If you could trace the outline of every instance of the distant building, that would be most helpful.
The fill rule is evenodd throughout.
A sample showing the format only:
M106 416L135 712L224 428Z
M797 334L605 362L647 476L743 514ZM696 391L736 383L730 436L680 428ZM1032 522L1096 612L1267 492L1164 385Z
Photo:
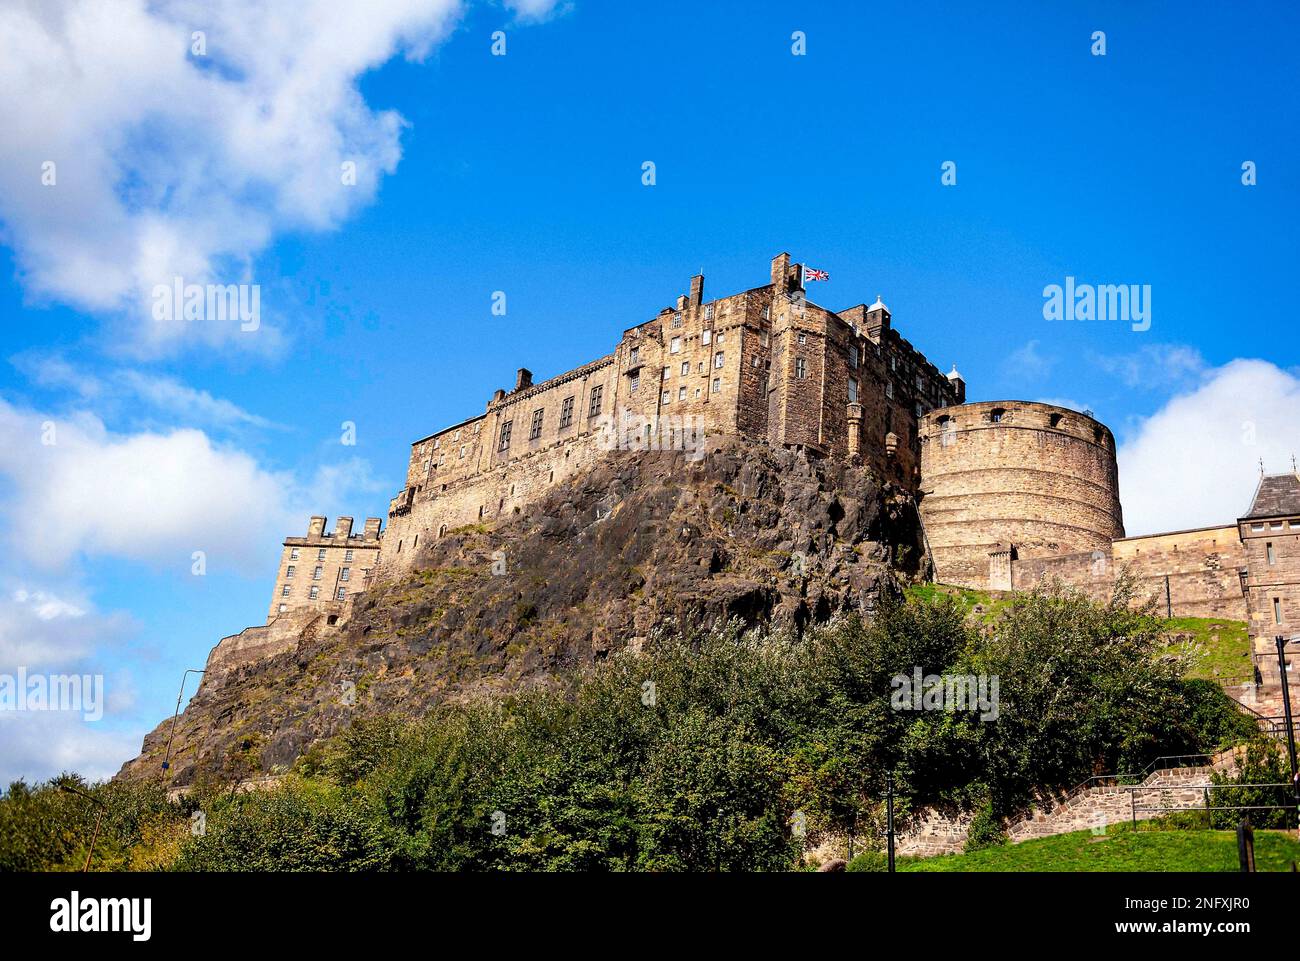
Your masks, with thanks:
M1239 537L1245 548L1247 570L1244 582L1248 603L1250 636L1257 670L1266 687L1279 684L1275 637L1300 635L1300 476L1293 472L1261 477L1249 510L1238 522ZM1287 648L1286 660L1289 679L1294 682L1293 666L1300 657L1300 644ZM1294 687L1292 696L1300 696Z
M363 533L352 534L352 517L339 517L334 532L325 532L326 517L312 516L306 537L286 537L267 622L283 614L314 611L329 615L341 614L349 594L362 589L379 553L381 518L367 518Z

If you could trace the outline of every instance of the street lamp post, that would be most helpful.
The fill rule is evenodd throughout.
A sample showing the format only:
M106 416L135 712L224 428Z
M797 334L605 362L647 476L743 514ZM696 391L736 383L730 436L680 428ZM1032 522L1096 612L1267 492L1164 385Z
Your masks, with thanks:
M169 735L164 761L162 765L163 772L169 770L170 766L170 755L185 684L190 673L204 674L205 670L193 669L187 669L183 675L174 713L172 726Z
M1285 656L1285 646L1290 641L1300 640L1300 634L1289 639L1277 634L1275 638L1276 643L1286 731L1291 777L1296 799L1298 813L1300 813L1300 778L1297 774L1297 755L1296 744Z

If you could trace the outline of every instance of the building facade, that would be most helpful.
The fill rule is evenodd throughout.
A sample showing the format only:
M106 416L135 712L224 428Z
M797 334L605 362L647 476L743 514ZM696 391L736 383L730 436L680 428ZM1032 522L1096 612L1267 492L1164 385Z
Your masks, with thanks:
M1293 664L1300 660L1300 475L1293 473L1262 476L1247 513L1238 521L1237 530L1245 552L1246 568L1244 584L1248 604L1249 628L1256 667L1266 686L1278 685L1280 676L1275 641L1277 635L1297 640L1284 649L1289 682L1293 683L1299 675L1293 672Z
M312 516L306 537L286 536L268 615L268 623L282 615L311 610L326 615L341 615L349 595L362 589L378 558L381 535L381 518L367 518L362 533L352 533L352 517L339 517L334 532L325 531L326 517Z
M650 320L626 329L612 353L538 384L527 369L518 370L513 390L497 390L483 413L414 442L404 486L392 500L378 568L386 573L409 567L420 544L456 528L506 518L567 477L586 468L612 448L644 443L679 450L710 435L738 435L868 464L884 478L914 493L920 478L920 422L929 410L964 402L965 386L955 369L946 376L894 330L890 312L881 300L836 312L807 299L802 268L784 252L772 260L767 284L713 300L705 300L703 274L691 278L688 291Z

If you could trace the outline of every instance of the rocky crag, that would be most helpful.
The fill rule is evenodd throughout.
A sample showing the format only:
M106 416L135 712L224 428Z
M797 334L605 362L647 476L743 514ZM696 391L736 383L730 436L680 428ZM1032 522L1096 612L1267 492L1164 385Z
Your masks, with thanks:
M393 712L417 717L441 701L544 683L561 671L591 667L621 648L638 646L654 631L697 627L722 619L799 628L846 611L869 612L900 579L915 576L925 558L913 500L863 468L809 457L802 452L724 438L695 459L681 452L613 452L589 471L555 488L545 499L501 525L465 527L420 544L415 571L401 580L372 585L336 625L321 617L230 637L212 653L203 683L173 729L170 717L146 737L141 755L124 766L119 777L157 776L172 736L170 783L180 787L206 777L227 781L254 778L290 764L316 741L333 735L363 714Z

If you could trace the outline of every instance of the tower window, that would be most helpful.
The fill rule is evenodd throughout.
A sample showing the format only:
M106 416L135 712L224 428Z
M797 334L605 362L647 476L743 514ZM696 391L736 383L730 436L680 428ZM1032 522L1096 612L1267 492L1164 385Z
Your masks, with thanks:
M1273 611L1275 620L1275 624L1282 624L1282 615L1280 602L1280 598L1275 597L1273 600Z
M1266 550L1267 564L1271 566L1276 563L1274 546L1271 542L1266 544Z
M511 440L512 428L512 421L506 421L501 425L498 450L505 451L509 449Z
M807 374L806 365L806 360L802 357L797 357L795 364L795 375L798 380L806 379Z
M990 421L993 423L999 423L1003 421L1006 411L1003 409L995 409L990 412Z
M569 427L572 423L574 404L574 397L570 396L563 399L559 426L561 429Z
M596 386L592 388L589 415L594 416L598 415L601 411L603 392L603 386Z

